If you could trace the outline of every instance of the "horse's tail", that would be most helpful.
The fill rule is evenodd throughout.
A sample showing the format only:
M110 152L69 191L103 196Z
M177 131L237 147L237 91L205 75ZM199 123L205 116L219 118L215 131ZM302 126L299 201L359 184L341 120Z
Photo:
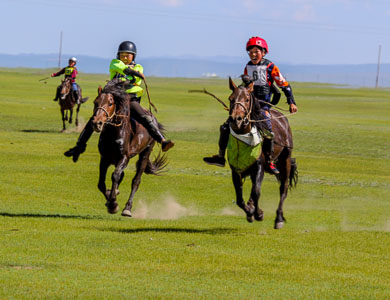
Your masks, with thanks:
M81 103L85 103L89 98L90 97L84 97L86 98L82 98L80 101Z
M296 186L298 182L298 169L297 165L296 160L295 158L291 158L291 167L289 177L289 188L297 187Z
M160 174L164 171L163 170L167 165L168 164L166 155L161 155L161 153L160 151L156 157L155 157L153 161L152 161L149 159L147 163L147 165L144 172L147 174L158 175L162 175Z

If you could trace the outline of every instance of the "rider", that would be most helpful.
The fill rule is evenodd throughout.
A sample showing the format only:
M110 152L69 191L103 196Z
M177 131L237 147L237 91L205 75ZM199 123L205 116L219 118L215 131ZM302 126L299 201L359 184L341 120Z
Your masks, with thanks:
M259 37L252 37L247 42L246 47L250 60L245 67L243 79L245 85L254 82L254 88L253 95L258 100L254 108L264 121L263 131L264 141L264 153L270 171L274 174L280 174L274 163L272 155L273 149L273 142L274 134L272 130L270 109L270 105L272 92L271 88L274 82L284 93L286 97L290 112L293 113L297 112L297 107L295 103L293 93L290 85L281 74L278 67L270 61L264 58L268 52L268 46L265 40ZM203 159L206 163L224 167L225 163L225 151L228 143L229 135L229 125L227 120L220 128L219 149L219 154L211 157L206 157ZM257 115L255 110L254 115Z
M137 52L136 45L130 41L124 41L119 45L117 53L117 58L112 60L110 64L110 79L119 78L130 81L133 85L131 88L125 91L131 96L130 108L131 110L131 117L140 123L146 128L148 132L157 142L161 143L163 152L167 151L175 145L171 140L166 140L153 120L152 116L146 113L139 103L143 92L143 90L140 85L145 77L143 73L143 66L134 62ZM91 117L81 133L77 142L76 146L70 149L64 153L65 156L72 157L74 162L78 160L79 155L84 152L86 148L86 144L93 132L92 121L93 117Z
M68 66L61 69L59 72L51 74L51 77L56 77L65 74L65 79L67 78L71 78L73 96L77 103L77 104L81 104L80 103L78 87L77 83L75 82L77 74L78 74L77 68L75 66L77 62L77 61L76 57L71 57L68 62ZM57 87L56 95L53 101L57 101L59 99L60 91L60 86Z

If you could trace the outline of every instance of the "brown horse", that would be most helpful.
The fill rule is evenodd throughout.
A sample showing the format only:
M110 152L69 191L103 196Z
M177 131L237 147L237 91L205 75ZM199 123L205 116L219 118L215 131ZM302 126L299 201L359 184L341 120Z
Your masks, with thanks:
M139 158L136 165L136 173L132 181L132 186L131 193L125 207L122 212L122 216L132 217L131 211L134 197L141 181L142 173L158 175L161 170L166 166L166 157L158 154L152 163L149 158L155 144L154 140L143 126L130 118L130 96L125 92L126 88L124 82L115 79L107 83L103 90L99 86L98 95L94 102L94 113L92 123L93 128L96 132L100 132L100 137L98 146L101 157L100 162L100 171L98 187L106 199L106 206L109 213L113 214L118 211L118 205L116 201L116 197L119 193L119 186L124 176L124 170L127 166L130 159L138 154ZM114 165L115 169L112 175L112 185L111 189L106 189L105 181L107 170L110 165Z
M62 131L66 130L66 126L65 123L68 119L68 110L70 115L69 118L69 124L73 123L72 122L73 112L73 107L77 104L76 115L75 125L78 126L78 114L80 109L80 105L88 100L88 97L82 99L81 93L81 89L78 85L78 91L81 100L77 103L77 98L76 100L72 92L72 83L70 78L65 78L67 79L62 80L61 84L58 88L59 92L59 103L62 115L63 127Z
M283 213L283 203L287 196L288 188L296 185L298 178L297 166L294 159L291 158L293 147L293 140L291 130L287 118L277 111L271 110L272 117L271 122L275 136L273 157L280 172L277 178L280 184L280 198L279 205L276 212L276 217L273 228L278 229L283 227L285 220ZM264 217L264 213L259 206L259 202L261 186L266 168L265 158L263 152L257 160L245 170L236 170L229 162L232 172L232 178L236 194L236 204L246 212L248 222L253 222L253 218L258 221L262 221ZM242 86L236 86L230 77L229 84L232 93L229 98L230 104L230 111L229 122L231 130L238 134L244 134L250 132L252 127L252 113L255 99L252 93L253 89L253 83L246 87ZM243 178L250 176L252 183L252 187L249 201L245 204L242 193L243 187Z

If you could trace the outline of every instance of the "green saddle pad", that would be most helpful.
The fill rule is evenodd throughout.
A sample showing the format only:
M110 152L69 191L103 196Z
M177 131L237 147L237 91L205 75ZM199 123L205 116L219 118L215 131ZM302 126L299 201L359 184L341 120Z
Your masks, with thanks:
M248 135L242 135L246 137L241 139L239 135L235 134L231 132L229 138L227 150L227 155L229 164L237 173L242 173L246 170L260 157L262 149L262 142L260 138L260 142L255 145L252 143L248 143ZM249 134L258 135L257 138L260 136L257 131Z

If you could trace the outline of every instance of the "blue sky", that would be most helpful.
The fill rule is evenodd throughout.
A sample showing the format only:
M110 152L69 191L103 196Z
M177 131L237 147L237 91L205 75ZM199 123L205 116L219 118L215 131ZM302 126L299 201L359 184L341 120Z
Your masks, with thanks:
M60 32L63 31L63 53L74 55L87 55L108 58L114 57L119 43L124 40L132 40L137 44L139 61L144 57L194 56L203 57L233 57L243 61L247 60L245 45L249 37L258 35L266 39L270 49L269 58L275 62L299 64L349 64L376 63L378 58L378 46L382 46L381 63L390 63L390 0L282 0L276 1L266 0L191 0L65 0L0 0L0 9L1 13L0 54L9 54L32 53L37 54L58 53Z

